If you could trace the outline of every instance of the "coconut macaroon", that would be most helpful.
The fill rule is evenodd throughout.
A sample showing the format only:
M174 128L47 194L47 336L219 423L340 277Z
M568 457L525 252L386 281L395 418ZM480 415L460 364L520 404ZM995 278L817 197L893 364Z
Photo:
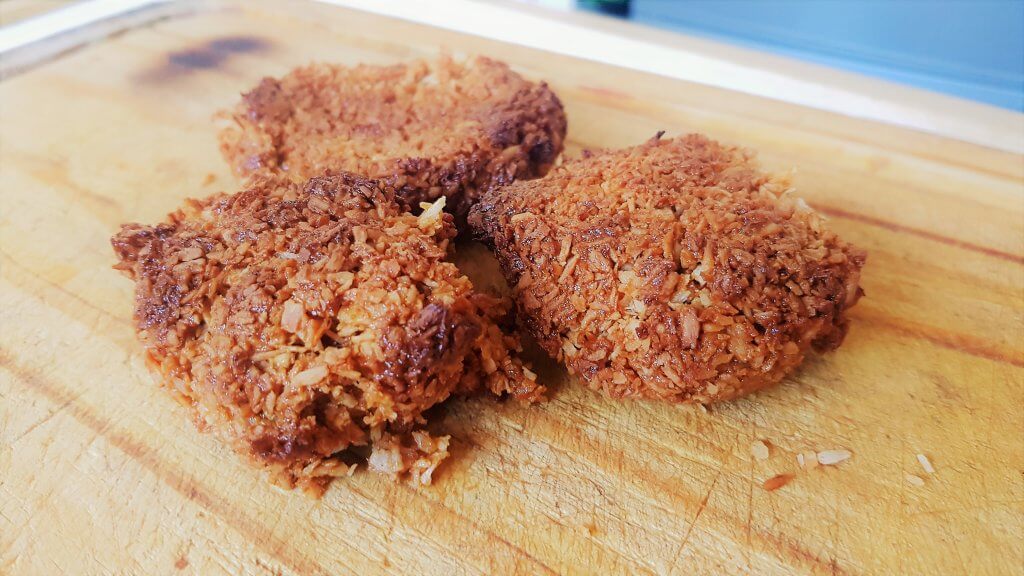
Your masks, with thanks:
M345 170L375 178L394 189L399 202L415 211L421 202L448 196L448 208L462 217L483 190L517 180L544 175L562 150L567 124L561 103L545 83L530 83L501 62L479 57L463 63L444 56L436 61L418 61L390 66L361 65L354 67L319 64L296 69L279 79L267 78L241 99L220 135L221 150L238 175L277 173L302 181L330 170Z
M169 389L192 410L199 428L211 427L236 448L267 467L285 484L322 489L332 477L349 474L355 461L367 457L370 467L428 485L435 467L447 454L448 436L435 437L424 430L424 411L451 396L487 391L533 401L544 391L514 354L519 342L503 334L495 322L509 310L493 297L474 292L471 282L446 260L455 231L441 199L416 216L403 212L378 182L342 172L297 184L285 179L261 179L242 192L189 202L159 226L127 225L112 239L120 270L135 281L135 324L149 363Z
M487 195L468 217L479 237L492 246L512 289L520 312L519 320L545 349L591 387L616 398L637 397L703 403L732 398L775 383L801 363L810 349L831 350L839 346L847 330L846 310L863 294L858 284L866 253L839 239L795 193L785 177L759 171L748 152L695 135L664 141L660 134L640 147L594 153L561 165L542 179L516 183Z

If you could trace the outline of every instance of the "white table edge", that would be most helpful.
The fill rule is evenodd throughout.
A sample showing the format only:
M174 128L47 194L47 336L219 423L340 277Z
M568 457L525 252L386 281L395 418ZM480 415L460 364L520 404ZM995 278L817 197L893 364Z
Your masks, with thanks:
M313 0L575 57L750 94L873 121L877 121L1018 154L1024 154L1024 115L1018 112L809 63L597 16L560 12L490 0ZM86 0L0 29L0 62L23 47L132 12L160 5L165 10L187 9L190 0ZM69 45L57 45L61 51L73 47L73 39Z

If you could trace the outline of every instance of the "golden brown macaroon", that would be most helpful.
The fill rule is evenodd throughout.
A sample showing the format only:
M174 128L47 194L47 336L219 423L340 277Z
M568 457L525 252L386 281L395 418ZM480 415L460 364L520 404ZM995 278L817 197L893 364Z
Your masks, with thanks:
M127 225L111 240L122 271L136 282L134 319L150 365L181 401L192 409L198 426L212 428L236 448L272 470L275 480L321 490L332 477L349 474L355 457L368 457L369 467L428 485L434 468L447 454L448 436L433 437L424 430L423 412L454 394L468 394L483 390L534 401L543 390L513 353L519 342L502 333L494 321L508 311L499 300L474 292L470 281L446 260L455 231L440 199L418 217L403 212L378 182L342 172L300 185L284 179L262 179L240 193L190 201L159 226Z
M461 63L446 57L430 62L422 60L391 66L343 66L319 64L295 69L280 79L266 78L254 89L243 96L220 135L221 151L239 176L278 172L301 182L330 170L345 170L378 179L394 190L399 201L408 208L418 210L419 203L447 195L449 209L462 218L482 191L517 180L544 175L562 150L567 123L561 103L546 84L528 82L503 63L482 57Z
M637 397L703 403L732 398L775 383L801 363L809 349L830 350L840 345L848 326L844 313L863 294L858 284L866 253L841 240L824 226L823 219L794 194L786 178L760 172L747 152L695 135L664 141L660 134L640 147L595 153L559 166L542 179L517 183L490 193L469 214L476 233L493 247L517 301L520 320L545 349L591 387L616 398Z

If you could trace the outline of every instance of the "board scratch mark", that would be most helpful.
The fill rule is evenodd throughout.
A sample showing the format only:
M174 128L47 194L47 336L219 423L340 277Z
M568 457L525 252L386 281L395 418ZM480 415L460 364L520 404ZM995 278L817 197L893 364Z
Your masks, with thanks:
M750 490L748 497L748 512L746 524L739 516L728 515L722 518L741 531L745 531L748 542L747 549L754 540L765 546L784 549L790 558L797 561L815 571L820 571L828 568L828 564L820 558L803 547L800 543L773 533L752 528L752 498L754 486L752 465L749 483ZM537 439L538 442L544 442L549 449L566 456L585 457L585 452L569 451L565 448L542 439ZM627 558L637 564L648 564L645 560L629 553L617 555ZM502 439L483 427L473 428L477 433L500 440ZM637 495L646 497L650 496L638 486L627 484ZM659 501L653 501L663 513L670 513ZM695 505L698 501L696 497L686 496L688 502ZM641 477L641 472L627 473L625 477ZM660 493L667 493L669 488L665 487ZM740 430L738 426L729 429ZM737 443L741 436L736 436ZM730 452L724 452L727 456Z
M902 551L908 547L908 543L906 537L906 522L907 516L905 502L906 486L905 473L906 475L904 458L900 458L897 482L897 486L899 486L899 523L900 527L897 553L899 573L904 574L903 556ZM904 436L901 441L900 454L905 454L907 442Z
M748 483L747 515L745 524L746 540L744 548L747 564L747 572L752 574L752 551L751 538L753 514L754 465L754 459L750 459ZM749 435L756 437L752 428Z
M0 249L0 259L5 260L12 266L21 272L43 284L57 291L62 295L100 314L119 323L131 326L132 322L96 305L93 303L68 290L61 285L41 275L22 264L1 248ZM44 298L43 302L49 304Z
M684 551L701 516L705 510L708 502L711 496L714 491L718 481L722 475L728 461L723 459L707 491L701 500L698 509L685 534L684 535L680 545L673 557L672 561L670 565L675 566L679 558Z
M184 473L170 468L166 462L153 455L153 451L133 438L114 429L109 421L102 418L83 405L71 402L66 410L77 421L143 467L161 482L179 494L222 520L251 542L256 543L266 552L296 573L305 574L326 572L316 561L305 556L290 555L289 551L298 550L288 546L270 531L243 512L200 487ZM36 372L18 365L8 350L0 347L0 364L28 389L56 404L62 404L69 394L59 386Z
M839 528L841 525L841 506L838 498L832 498L833 508L833 522L829 529L829 560L828 564L831 574L834 576L841 573L838 562L839 542Z
M546 574L554 575L559 573L550 567L527 551L516 544L493 532L478 524L477 522L455 510L446 506L441 502L427 498L422 499L433 507L440 508L452 514L458 518L466 522L472 528L493 538L527 559L541 569ZM401 484L401 488L416 495L420 495L414 488Z
M42 425L51 420L66 409L76 400L81 396L81 393L67 397L67 399L41 418L29 426L22 432L10 441L10 445L14 445L27 436L33 431Z
M944 508L911 512L906 515L911 518L922 516L929 516L947 514L968 514L976 512L982 512L1001 509L1009 509L1015 505L1024 504L1024 499L1016 500L990 500L983 504L962 507L950 508Z
M643 570L647 573L651 573L651 569L656 567L652 565L650 559L627 551L620 548L614 549L607 549L617 556L633 563L634 570ZM586 455L582 451L573 452L546 440L540 439L539 442L543 442L546 448L552 452L564 456L570 456L580 458ZM501 437L481 427L473 429L479 434L491 437L498 441L503 441ZM641 497L650 498L639 487L628 483L623 483L622 486L628 486L634 494ZM666 507L663 503L656 500L649 500L651 504L657 506L659 511L664 514L672 514L672 510ZM588 460L583 460L589 466L594 466L596 472L601 473L607 472ZM622 482L625 477L638 477L640 472L627 474L617 479ZM634 524L637 529L643 528ZM663 492L668 492L667 486ZM619 519L620 521L625 522L625 520ZM591 478L590 482L594 482Z

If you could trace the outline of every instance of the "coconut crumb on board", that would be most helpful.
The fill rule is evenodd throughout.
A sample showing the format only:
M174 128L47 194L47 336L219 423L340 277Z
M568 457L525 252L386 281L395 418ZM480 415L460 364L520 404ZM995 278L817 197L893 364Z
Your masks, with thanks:
M817 453L817 463L823 465L835 465L847 460L852 457L852 453L850 451L843 449L834 449L832 450L826 450Z
M905 476L906 481L910 484L916 486L921 487L925 485L925 480L919 476L912 474L907 473Z
M794 479L796 475L789 473L783 473L774 476L764 481L763 488L768 491L774 491L784 486Z
M768 459L769 455L769 447L763 440L755 440L751 446L751 455L757 460L762 461Z
M819 465L817 457L817 453L813 451L806 451L798 455L798 461L800 462L801 466L810 469L816 468Z
M916 456L918 461L926 473L930 474L934 474L935 470L929 459L923 453L918 453Z

